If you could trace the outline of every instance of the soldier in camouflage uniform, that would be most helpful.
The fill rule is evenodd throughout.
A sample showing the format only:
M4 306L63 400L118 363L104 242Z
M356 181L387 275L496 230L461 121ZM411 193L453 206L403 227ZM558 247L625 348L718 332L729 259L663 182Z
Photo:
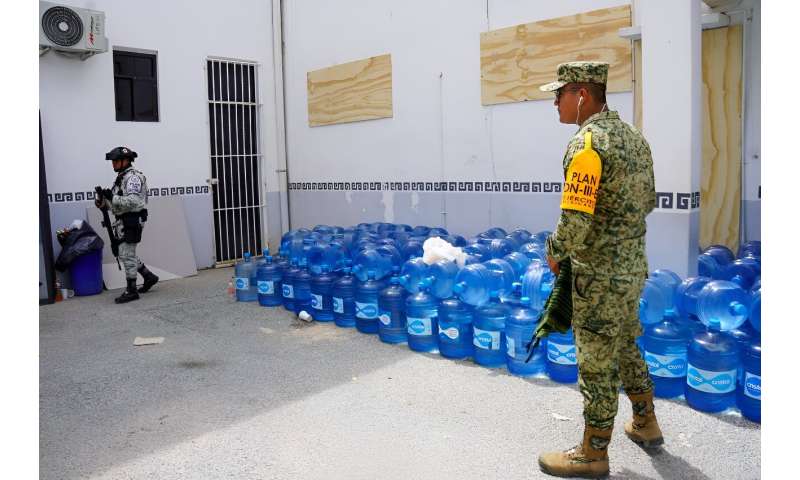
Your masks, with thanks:
M570 450L543 454L539 459L540 468L547 473L562 476L603 476L609 473L607 450L618 406L617 402L620 381L633 406L633 420L625 426L626 434L633 440L647 447L662 443L663 439L654 414L652 386L646 365L635 343L641 332L638 316L638 302L648 269L645 247L646 217L655 207L653 164L649 145L637 129L621 120L617 112L608 110L604 96L609 64L597 62L572 62L558 65L557 81L540 87L544 91L554 91L561 122L579 124L579 129L570 142L563 160L565 176L560 218L556 229L546 242L548 261L557 274L559 261L570 258L572 270L573 326L579 372L579 387L584 399L585 430L582 443Z
M117 147L106 154L106 160L112 161L113 167L118 174L112 189L103 189L103 196L96 200L96 207L103 209L111 209L117 220L114 225L117 237L122 239L119 248L119 260L124 264L127 285L126 289L114 302L125 303L139 298L139 293L146 292L159 281L159 277L149 271L136 255L136 245L140 242L144 223L148 217L146 207L148 195L146 177L139 171L132 167L132 163L137 156L136 152L126 147ZM137 272L142 275L144 282L141 288L136 289Z

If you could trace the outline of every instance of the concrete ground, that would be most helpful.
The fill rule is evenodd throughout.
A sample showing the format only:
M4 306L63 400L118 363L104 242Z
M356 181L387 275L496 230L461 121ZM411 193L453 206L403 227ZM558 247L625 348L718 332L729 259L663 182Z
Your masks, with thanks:
M112 300L119 292L73 299L40 308L40 476L44 479L231 479L342 479L493 479L548 478L537 469L536 457L543 450L574 446L582 432L581 398L576 386L558 385L546 379L521 379L506 372L410 351L405 345L386 345L375 337L329 324L303 324L283 310L232 302L225 293L232 269L203 271L197 277L163 282L139 301L118 307ZM692 410L682 401L657 401L657 411L667 444L653 455L641 450L623 435L623 423L631 414L630 404L622 397L610 451L612 479L750 479L760 477L760 427L735 414L711 415ZM135 336L164 336L162 345L133 347Z

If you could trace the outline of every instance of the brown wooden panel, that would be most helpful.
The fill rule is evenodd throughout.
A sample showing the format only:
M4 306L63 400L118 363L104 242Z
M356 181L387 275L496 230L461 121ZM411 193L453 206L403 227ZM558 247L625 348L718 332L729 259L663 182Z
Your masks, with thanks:
M618 36L618 29L631 26L631 13L629 5L615 7L525 24L481 33L480 44L481 66L481 96L483 105L488 105L540 99L552 99L553 93L541 92L538 86L555 80L557 64L572 61L605 61L610 63L608 92L630 91L632 87L631 76L631 42Z
M387 54L341 64L307 73L308 107L309 127L392 117L392 79L391 54Z
M703 31L702 36L703 116L703 149L700 203L700 243L701 249L713 244L726 245L735 252L739 243L739 220L741 201L742 121L742 27L738 25L729 27Z

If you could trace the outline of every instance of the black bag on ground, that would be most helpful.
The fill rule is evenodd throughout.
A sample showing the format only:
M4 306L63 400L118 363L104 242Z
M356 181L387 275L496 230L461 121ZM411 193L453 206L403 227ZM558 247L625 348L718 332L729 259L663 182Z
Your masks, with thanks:
M104 241L92 228L87 221L81 221L80 227L71 229L64 235L59 238L62 248L55 263L55 269L61 272L66 271L73 261L80 256L96 250L102 250L104 246Z

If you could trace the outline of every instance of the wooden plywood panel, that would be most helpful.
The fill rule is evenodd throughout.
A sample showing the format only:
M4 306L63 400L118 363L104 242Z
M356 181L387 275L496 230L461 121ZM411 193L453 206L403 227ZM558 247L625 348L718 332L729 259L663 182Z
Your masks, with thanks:
M391 55L387 54L345 63L307 73L308 107L309 127L392 117L392 78Z
M642 40L635 40L633 43L633 62L634 106L634 124L639 131L643 131L642 125L643 123L643 106L642 83Z
M739 243L739 220L741 201L742 120L742 26L737 26L703 31L702 36L703 117L702 176L700 198L700 243L701 249L713 244L723 244L736 251Z
M482 105L488 105L542 99L552 99L553 93L540 91L538 86L555 80L557 64L571 61L605 61L610 63L608 92L630 91L632 87L631 80L631 42L618 36L619 28L631 26L631 13L629 5L615 7L525 24L481 33L480 44Z

